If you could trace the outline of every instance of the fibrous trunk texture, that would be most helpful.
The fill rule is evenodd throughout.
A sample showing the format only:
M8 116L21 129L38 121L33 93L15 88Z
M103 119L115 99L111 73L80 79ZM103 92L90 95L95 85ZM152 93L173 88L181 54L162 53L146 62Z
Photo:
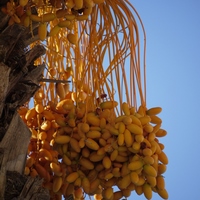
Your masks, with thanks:
M37 39L37 36L33 37L32 33L30 33L30 29L26 28L19 24L8 25L9 16L0 12L0 200L9 200L16 199L25 200L42 199L46 200L49 199L49 195L48 191L42 188L42 181L39 177L33 178L24 176L23 174L26 160L28 144L30 140L31 134L28 128L24 123L17 112L18 108L26 103L34 94L38 89L45 65L35 66L34 61L39 57L46 53L43 46L37 45L30 50L28 47L33 41ZM37 29L37 24L33 24L33 28Z

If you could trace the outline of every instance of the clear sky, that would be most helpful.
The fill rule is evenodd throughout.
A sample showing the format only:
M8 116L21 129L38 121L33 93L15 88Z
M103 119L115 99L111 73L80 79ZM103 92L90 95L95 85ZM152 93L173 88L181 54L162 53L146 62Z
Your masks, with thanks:
M168 131L168 135L161 140L165 147L165 151L169 159L169 163L167 171L165 174L166 185L169 195L169 200L196 200L200 199L200 188L199 184L200 174L199 166L200 162L200 155L199 133L200 117L199 119L200 107L198 104L200 101L200 12L200 0L172 0L174 1L152 0L145 1L137 0L130 0L137 10L141 17L145 27L147 36L147 107L160 106L164 109L160 116L163 121L163 128ZM129 200L136 200L145 199L143 195L140 197L133 193ZM157 200L162 199L154 193L153 200Z
M200 185L199 187L200 171L199 167L200 161L200 146L199 142L200 134L200 107L198 104L200 101L200 97L199 93L200 89L200 0L175 0L171 1L157 0L130 0L138 12L145 26L147 37L147 107L160 106L164 109L160 115L163 121L162 127L167 130L168 135L160 141L165 145L165 151L169 159L169 163L167 171L165 174L166 185L169 195L170 200L200 200ZM130 200L144 200L145 196L139 196L133 191ZM153 200L158 200L162 199L154 193Z

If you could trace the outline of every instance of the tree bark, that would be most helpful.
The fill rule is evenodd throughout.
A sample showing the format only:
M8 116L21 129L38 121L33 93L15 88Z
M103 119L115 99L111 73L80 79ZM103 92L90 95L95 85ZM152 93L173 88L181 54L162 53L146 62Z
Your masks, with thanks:
M0 200L4 200L25 199L29 200L38 199L49 199L49 192L42 187L42 181L38 176L37 178L27 177L23 175L26 160L28 145L30 140L31 134L28 128L24 123L17 112L18 108L26 103L34 94L38 89L45 65L35 66L34 61L39 57L46 53L43 46L39 45L30 50L27 50L28 45L37 39L37 34L33 38L29 29L18 24L8 25L9 16L0 11L0 88ZM37 33L37 24L34 24L34 33ZM0 3L0 6L4 5L8 2L5 0Z

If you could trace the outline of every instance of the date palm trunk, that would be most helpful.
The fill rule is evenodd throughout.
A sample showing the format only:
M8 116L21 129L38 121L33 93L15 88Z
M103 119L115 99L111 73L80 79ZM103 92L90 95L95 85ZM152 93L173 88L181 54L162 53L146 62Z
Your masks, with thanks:
M37 40L36 31L37 33L37 24L33 25L34 31L33 29L34 38L30 32L30 29L18 24L8 25L9 16L0 11L0 200L10 200L18 199L22 200L41 199L49 200L49 193L42 188L42 181L39 177L33 178L24 176L23 174L25 166L28 145L30 140L31 134L28 128L21 119L17 111L18 108L26 103L34 94L38 89L45 65L35 66L34 61L39 57L45 53L44 46L38 45L30 50L28 47L33 41ZM5 6L8 0L1 0L0 6Z

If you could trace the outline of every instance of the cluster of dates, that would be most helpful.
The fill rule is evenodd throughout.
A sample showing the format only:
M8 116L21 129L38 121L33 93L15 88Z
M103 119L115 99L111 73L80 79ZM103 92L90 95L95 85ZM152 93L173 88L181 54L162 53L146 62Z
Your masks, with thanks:
M75 199L84 199L85 194L92 195L97 199L115 200L130 196L133 190L139 195L144 194L147 199L151 199L153 191L157 193L164 199L168 199L168 194L165 188L165 182L163 174L166 170L168 162L168 158L164 152L164 145L160 143L158 138L166 135L167 133L161 126L162 121L157 115L163 110L159 107L148 109L141 106L136 110L134 107L129 107L127 103L121 104L122 115L116 116L115 112L118 102L104 99L95 110L91 109L87 101L75 104L72 98L66 98L55 104L51 102L44 107L39 99L33 108L20 108L19 112L21 117L30 129L32 133L32 135L28 150L28 154L25 171L25 174L34 177L38 175L44 179L43 186L49 189L52 199L59 199L73 195ZM120 191L114 191L114 186L118 187ZM37 97L42 99L42 96L36 94Z

